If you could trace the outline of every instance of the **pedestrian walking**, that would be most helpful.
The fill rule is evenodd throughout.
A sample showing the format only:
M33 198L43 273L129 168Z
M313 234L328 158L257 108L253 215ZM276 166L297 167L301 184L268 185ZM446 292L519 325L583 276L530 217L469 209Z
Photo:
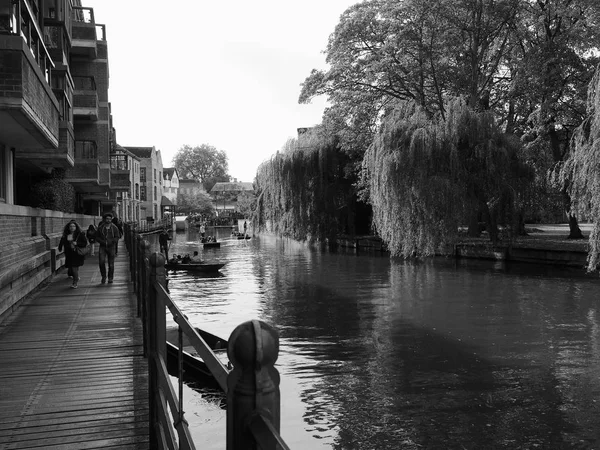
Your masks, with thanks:
M86 232L86 237L88 241L90 244L90 256L94 256L95 254L95 246L97 229L96 228L93 224L90 224Z
M244 221L243 227L244 231L244 235L247 235L247 221Z
M121 236L119 229L112 221L113 217L113 213L105 213L103 216L103 221L98 227L96 235L96 240L99 244L99 250L98 254L99 258L99 265L101 276L101 282L102 284L106 283L108 275L108 283L113 283L114 273L114 262L117 251L118 241ZM108 274L106 268L108 262Z
M165 261L169 261L169 257L168 253L169 249L169 242L171 238L169 234L164 226L159 236L159 243L160 251L165 253Z
M61 239L58 246L59 253L64 247L65 259L65 265L68 269L68 276L73 278L71 288L76 289L78 288L79 275L79 268L84 264L85 258L85 250L88 244L85 233L76 221L73 220L65 225Z

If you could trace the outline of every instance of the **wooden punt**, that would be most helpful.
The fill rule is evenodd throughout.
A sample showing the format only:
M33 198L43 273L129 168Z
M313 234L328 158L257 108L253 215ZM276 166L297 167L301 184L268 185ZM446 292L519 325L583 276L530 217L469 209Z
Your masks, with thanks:
M183 270L199 272L207 273L219 271L226 263L214 263L210 264L204 263L167 263L164 267L168 270Z
M183 369L187 379L191 378L200 381L214 378L204 361L199 357L185 350L185 346L182 355ZM198 333L218 357L221 353L224 357L219 359L223 360L226 356L228 341L198 328L195 329ZM170 368L177 368L179 350L177 345L167 341L167 361Z

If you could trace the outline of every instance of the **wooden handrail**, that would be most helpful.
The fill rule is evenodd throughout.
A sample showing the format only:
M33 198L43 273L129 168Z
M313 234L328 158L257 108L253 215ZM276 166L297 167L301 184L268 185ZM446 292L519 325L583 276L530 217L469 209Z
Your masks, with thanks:
M243 323L234 330L229 338L228 355L233 365L233 371L228 370L171 299L166 287L165 258L161 253L150 253L150 244L126 225L125 238L131 259L132 276L139 302L138 311L144 323L144 354L148 359L149 376L150 438L151 448L195 450L182 405L182 333L187 338L227 395L227 450L239 450L259 447L264 450L290 450L279 433L280 413L279 375L274 366L278 356L279 344L278 331L262 321L254 320ZM179 359L178 369L179 399L171 383L167 368L166 356L166 308L168 308L179 328Z
M161 284L156 283L154 287L170 311L173 316L175 321L185 334L191 344L202 359L223 390L227 393L227 378L229 371L218 358L201 336L197 332L184 315L172 301L169 295Z

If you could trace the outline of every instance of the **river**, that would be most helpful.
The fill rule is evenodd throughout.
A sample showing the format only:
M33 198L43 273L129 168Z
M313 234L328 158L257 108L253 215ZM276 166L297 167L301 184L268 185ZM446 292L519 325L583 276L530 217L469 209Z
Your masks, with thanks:
M599 279L579 272L532 265L445 259L418 261L393 260L385 256L339 252L323 252L292 241L265 237L242 240L230 240L226 229L220 237L221 248L201 250L195 230L174 234L170 252L184 254L199 249L206 261L226 262L220 277L205 277L179 272L168 276L171 295L193 324L226 339L237 325L251 319L262 319L280 330L280 354L276 366L281 376L281 434L292 449L575 449L600 448L600 344ZM186 388L187 416L197 448L223 449L225 438L225 413L211 395Z

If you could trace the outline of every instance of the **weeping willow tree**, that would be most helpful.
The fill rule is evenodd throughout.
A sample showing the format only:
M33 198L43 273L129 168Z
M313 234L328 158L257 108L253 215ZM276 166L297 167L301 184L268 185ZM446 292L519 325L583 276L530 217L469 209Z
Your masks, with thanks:
M318 129L313 129L303 134L297 139L290 139L281 150L270 159L259 166L255 181L255 189L257 193L256 209L252 218L259 230L272 232L279 235L307 241L330 239L344 232L352 233L353 206L355 199L355 192L351 182L345 175L344 169L347 165L348 156L341 152L334 141L325 137Z
M573 137L570 154L566 161L555 170L555 180L561 185L566 188L572 199L571 213L586 217L592 221L594 225L589 236L588 271L597 270L600 262L600 67L594 75L588 91L588 116L576 130Z
M453 99L445 105L445 117L428 115L421 107L411 102L400 103L385 119L363 162L363 175L366 179L373 211L374 226L393 255L406 257L448 252L458 237L460 226L485 221L492 243L498 240L498 223L507 224L507 239L511 237L510 231L516 227L517 191L516 187L526 176L527 170L518 160L518 142L506 136L499 130L490 114L474 111L461 99Z

